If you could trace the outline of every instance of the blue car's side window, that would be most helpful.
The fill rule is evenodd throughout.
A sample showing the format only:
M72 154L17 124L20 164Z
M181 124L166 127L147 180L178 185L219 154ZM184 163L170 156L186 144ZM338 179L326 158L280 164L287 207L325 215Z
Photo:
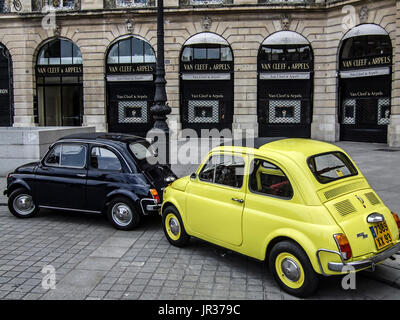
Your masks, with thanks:
M91 150L90 166L94 169L110 171L114 171L118 172L122 170L121 162L115 153L108 149L103 147L93 147Z
M63 167L84 168L86 163L86 147L82 145L67 144L63 144L62 146L61 155L60 166Z
M55 167L78 168L84 168L86 164L86 146L79 144L59 144L54 146L47 156L45 160L45 165L48 166Z

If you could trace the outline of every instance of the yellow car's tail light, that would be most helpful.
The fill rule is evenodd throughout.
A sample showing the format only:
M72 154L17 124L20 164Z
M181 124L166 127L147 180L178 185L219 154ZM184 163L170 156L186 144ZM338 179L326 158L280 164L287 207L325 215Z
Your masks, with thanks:
M396 222L398 228L400 231L400 219L398 215L399 214L397 214L393 212L392 213L392 214Z
M337 244L344 260L349 260L352 256L352 252L349 241L348 240L345 234L335 234L334 237Z

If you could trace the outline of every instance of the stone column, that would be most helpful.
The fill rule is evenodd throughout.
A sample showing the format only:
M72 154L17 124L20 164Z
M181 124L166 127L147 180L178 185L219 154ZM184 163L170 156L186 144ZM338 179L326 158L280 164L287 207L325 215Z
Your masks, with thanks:
M90 31L80 27L80 34L82 34L82 40L78 40L77 43L81 50L83 59L83 97L84 107L83 126L96 126L96 131L100 132L107 131L105 91L105 65L104 56L108 43L106 39L99 36L99 39L85 39L84 33Z
M14 21L8 24L7 34L5 34L2 41L9 50L12 58L13 74L14 113L14 127L31 127L36 126L34 117L33 104L34 89L33 84L34 69L33 60L34 49L30 45L29 26L21 26L20 22Z
M334 142L339 140L339 126L337 118L337 53L339 42L337 38L337 34L341 27L340 18L326 19L326 30L324 34L319 34L310 40L314 51L315 66L314 87L313 116L311 128L311 138L329 142Z

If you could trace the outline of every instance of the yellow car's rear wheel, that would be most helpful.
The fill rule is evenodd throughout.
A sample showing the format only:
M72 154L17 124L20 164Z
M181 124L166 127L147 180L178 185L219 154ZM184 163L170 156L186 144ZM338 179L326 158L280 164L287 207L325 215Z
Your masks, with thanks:
M162 219L164 232L168 240L171 244L175 246L182 247L186 245L190 240L190 236L186 233L181 217L179 213L175 207L170 206L166 208L163 212Z
M317 289L319 280L306 254L302 248L292 241L281 241L272 248L269 258L269 267L273 274L275 279L282 289L293 295L301 297L306 297L312 294Z

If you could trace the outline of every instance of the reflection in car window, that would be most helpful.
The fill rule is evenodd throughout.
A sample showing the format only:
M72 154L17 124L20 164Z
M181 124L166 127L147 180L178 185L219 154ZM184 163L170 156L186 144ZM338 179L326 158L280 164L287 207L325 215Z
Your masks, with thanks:
M358 175L357 171L349 159L346 155L340 152L331 152L333 153L328 153L314 156L309 158L308 163L309 166L314 175L319 182L325 184L333 181L351 176Z
M143 160L147 158L155 157L157 156L156 152L153 147L149 142L145 141L131 143L130 142L129 147L135 157L139 160Z
M60 165L61 151L61 145L57 145L51 150L47 157L45 161L45 164L51 166L58 166Z
M72 144L58 144L50 151L45 161L45 165L52 166L62 167L66 167L83 168L86 162L86 148L84 145Z
M111 151L103 147L93 147L91 151L90 164L91 168L101 170L115 171L119 171L122 169L120 161L116 155Z
M63 144L62 146L61 153L60 166L69 167L79 168L83 168L85 166L86 152L86 147L82 145L73 145Z
M291 185L288 179L284 173L280 168L269 162L261 159L255 159L252 163L251 167L249 185L252 192L258 193L285 198L292 198L293 194L293 190Z
M204 166L202 170L199 175L199 179L203 181L224 185L236 188L241 188L243 183L244 170L245 164L244 159L241 157L229 155L220 155L212 156Z

